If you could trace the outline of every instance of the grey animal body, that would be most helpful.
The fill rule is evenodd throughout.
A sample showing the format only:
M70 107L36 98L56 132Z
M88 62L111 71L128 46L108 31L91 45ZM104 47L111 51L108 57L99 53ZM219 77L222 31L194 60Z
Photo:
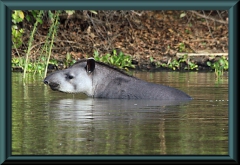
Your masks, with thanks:
M150 83L128 75L121 71L103 63L97 62L92 58L88 58L90 59L80 60L70 67L66 69L54 72L49 75L44 79L44 83L50 86L51 89L67 93L84 93L90 97L99 98L124 99L142 99L165 100L182 100L191 99L191 97L185 93L177 89L167 86L158 84Z

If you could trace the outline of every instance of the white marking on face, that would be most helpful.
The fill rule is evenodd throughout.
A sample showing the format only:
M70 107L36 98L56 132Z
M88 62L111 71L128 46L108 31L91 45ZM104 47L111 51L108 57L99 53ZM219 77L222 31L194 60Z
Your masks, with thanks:
M66 70L65 74L57 77L59 80L59 91L65 92L68 93L84 93L88 95L88 96L92 96L93 94L92 79L92 75L88 75L85 69L70 68L72 69L70 70Z

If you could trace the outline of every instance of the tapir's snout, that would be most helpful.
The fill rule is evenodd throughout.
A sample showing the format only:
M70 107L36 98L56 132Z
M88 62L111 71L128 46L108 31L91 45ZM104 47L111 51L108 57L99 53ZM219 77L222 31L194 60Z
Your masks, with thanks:
M50 83L46 80L42 81L44 82L44 84L48 85Z
M58 90L60 87L61 86L57 83L53 82L49 82L48 80L44 79L43 83L44 81L44 84L49 85L52 90Z

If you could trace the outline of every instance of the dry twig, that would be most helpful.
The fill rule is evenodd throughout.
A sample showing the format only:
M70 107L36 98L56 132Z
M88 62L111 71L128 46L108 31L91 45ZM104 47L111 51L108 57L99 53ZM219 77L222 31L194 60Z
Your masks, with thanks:
M212 17L206 16L198 13L198 12L191 10L191 12L203 18L207 19L218 22L224 24L228 24L228 21L219 20Z

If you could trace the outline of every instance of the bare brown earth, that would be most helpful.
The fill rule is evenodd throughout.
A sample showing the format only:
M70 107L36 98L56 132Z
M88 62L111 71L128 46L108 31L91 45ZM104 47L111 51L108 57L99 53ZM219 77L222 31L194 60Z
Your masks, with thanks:
M60 18L60 22L52 53L52 58L62 61L66 58L66 53L71 53L75 60L93 56L94 49L98 51L100 55L110 53L115 49L133 57L133 63L136 64L136 68L141 69L154 70L156 67L155 62L168 64L182 55L178 53L191 53L190 60L200 66L200 69L207 69L206 61L216 60L217 56L227 55L228 51L228 15L227 11L142 11L97 11L99 14L94 14L88 11L76 11L73 15L61 14ZM39 25L36 33L34 37L33 46L31 52L33 58L39 55L40 46L44 44L48 32L52 22L46 18L44 18L43 24ZM18 50L19 54L24 55L33 25L28 22L23 22L23 28L25 29L24 44ZM11 55L17 55L16 51L14 48ZM180 18L180 16L183 12L187 13L184 17ZM210 58L212 53L215 53L214 58ZM149 61L152 57L152 62Z

